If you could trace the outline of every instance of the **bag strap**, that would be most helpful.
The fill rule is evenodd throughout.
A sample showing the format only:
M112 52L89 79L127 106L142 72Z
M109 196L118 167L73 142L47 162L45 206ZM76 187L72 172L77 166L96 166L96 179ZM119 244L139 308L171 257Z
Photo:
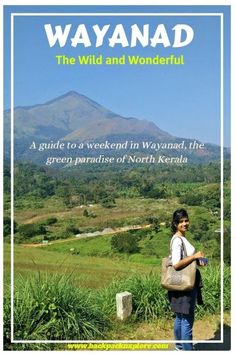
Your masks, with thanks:
M170 245L170 256L172 253L172 246L173 242L176 238L180 238L182 243L183 257L182 256L182 251L181 254L181 259L185 258L186 256L187 258L187 252L186 247L182 238L183 237L177 236L176 236L172 238Z

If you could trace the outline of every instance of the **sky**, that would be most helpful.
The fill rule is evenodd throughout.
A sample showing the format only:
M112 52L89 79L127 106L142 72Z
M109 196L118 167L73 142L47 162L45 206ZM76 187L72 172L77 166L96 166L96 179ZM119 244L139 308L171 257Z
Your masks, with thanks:
M72 90L87 96L112 111L123 116L153 121L160 128L175 136L195 139L220 145L220 91L221 87L220 76L220 16L160 16L161 13L224 13L224 146L230 146L230 114L229 89L230 83L229 40L229 8L225 6L150 6L147 11L147 6L105 6L101 7L95 6L40 6L7 6L5 10L5 90L4 101L5 109L10 108L10 12L23 14L14 18L14 106L29 106L49 101ZM91 40L95 40L90 27L97 24L101 27L107 24L111 24L107 37L111 37L115 25L122 23L129 39L131 25L138 24L141 29L144 24L150 24L150 33L154 33L158 24L164 24L171 43L173 42L173 26L183 23L190 25L194 30L194 39L188 46L180 48L164 47L160 44L155 48L138 46L134 48L117 46L113 48L109 47L106 40L103 46L98 48L79 45L75 48L70 45L70 41L62 48L56 45L50 49L43 25L49 23L53 26L72 24L70 38L73 37L79 24L86 24ZM90 54L107 56L138 55L145 57L158 55L167 57L173 54L177 56L184 55L185 65L111 65L57 65L55 55L77 56ZM134 15L126 16L49 16L24 16L23 13L37 13L86 13L90 12L129 13ZM160 14L153 16L135 16L134 13L143 13L147 12Z

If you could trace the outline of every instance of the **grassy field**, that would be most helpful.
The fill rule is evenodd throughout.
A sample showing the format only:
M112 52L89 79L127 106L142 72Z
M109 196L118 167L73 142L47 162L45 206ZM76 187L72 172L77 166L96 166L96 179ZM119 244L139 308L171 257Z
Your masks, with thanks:
M44 248L27 248L21 245L15 245L14 252L14 273L17 278L20 274L24 277L28 277L39 272L75 274L76 284L84 287L95 288L103 287L110 283L115 278L123 278L135 272L142 273L147 273L157 270L157 267L143 264L135 264L131 262L114 258L109 258L86 256L72 255L68 252L62 250L58 251L52 250L49 251ZM7 283L9 283L10 277L10 245L5 243L4 261L5 279ZM65 248L67 247L63 244Z

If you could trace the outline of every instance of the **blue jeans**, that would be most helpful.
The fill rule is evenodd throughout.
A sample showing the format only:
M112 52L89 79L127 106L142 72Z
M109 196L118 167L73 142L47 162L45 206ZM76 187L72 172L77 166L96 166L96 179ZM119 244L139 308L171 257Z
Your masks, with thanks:
M174 329L175 339L178 340L192 340L192 331L194 319L194 312L193 312L188 315L177 313L176 312L176 316L174 324ZM193 350L193 346L192 343L176 343L176 347L180 350Z
M194 312L197 292L196 289L193 289L191 299L190 313L186 314L176 313L176 316L174 324L174 331L175 339L178 340L187 340L191 341L192 339L192 332L194 320ZM193 350L193 344L191 343L176 343L176 348L180 350Z

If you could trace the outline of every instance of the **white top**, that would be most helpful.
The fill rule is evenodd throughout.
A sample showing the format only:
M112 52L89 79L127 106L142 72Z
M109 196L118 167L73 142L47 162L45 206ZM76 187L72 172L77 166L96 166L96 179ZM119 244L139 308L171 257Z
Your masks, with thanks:
M172 260L172 265L176 265L181 259L182 246L182 242L183 240L187 254L187 256L190 256L194 254L195 253L195 249L188 240L184 236L178 236L174 235L171 240L172 244L171 254ZM175 240L172 242L173 238ZM181 239L179 238L181 237ZM182 241L181 240L182 239Z

